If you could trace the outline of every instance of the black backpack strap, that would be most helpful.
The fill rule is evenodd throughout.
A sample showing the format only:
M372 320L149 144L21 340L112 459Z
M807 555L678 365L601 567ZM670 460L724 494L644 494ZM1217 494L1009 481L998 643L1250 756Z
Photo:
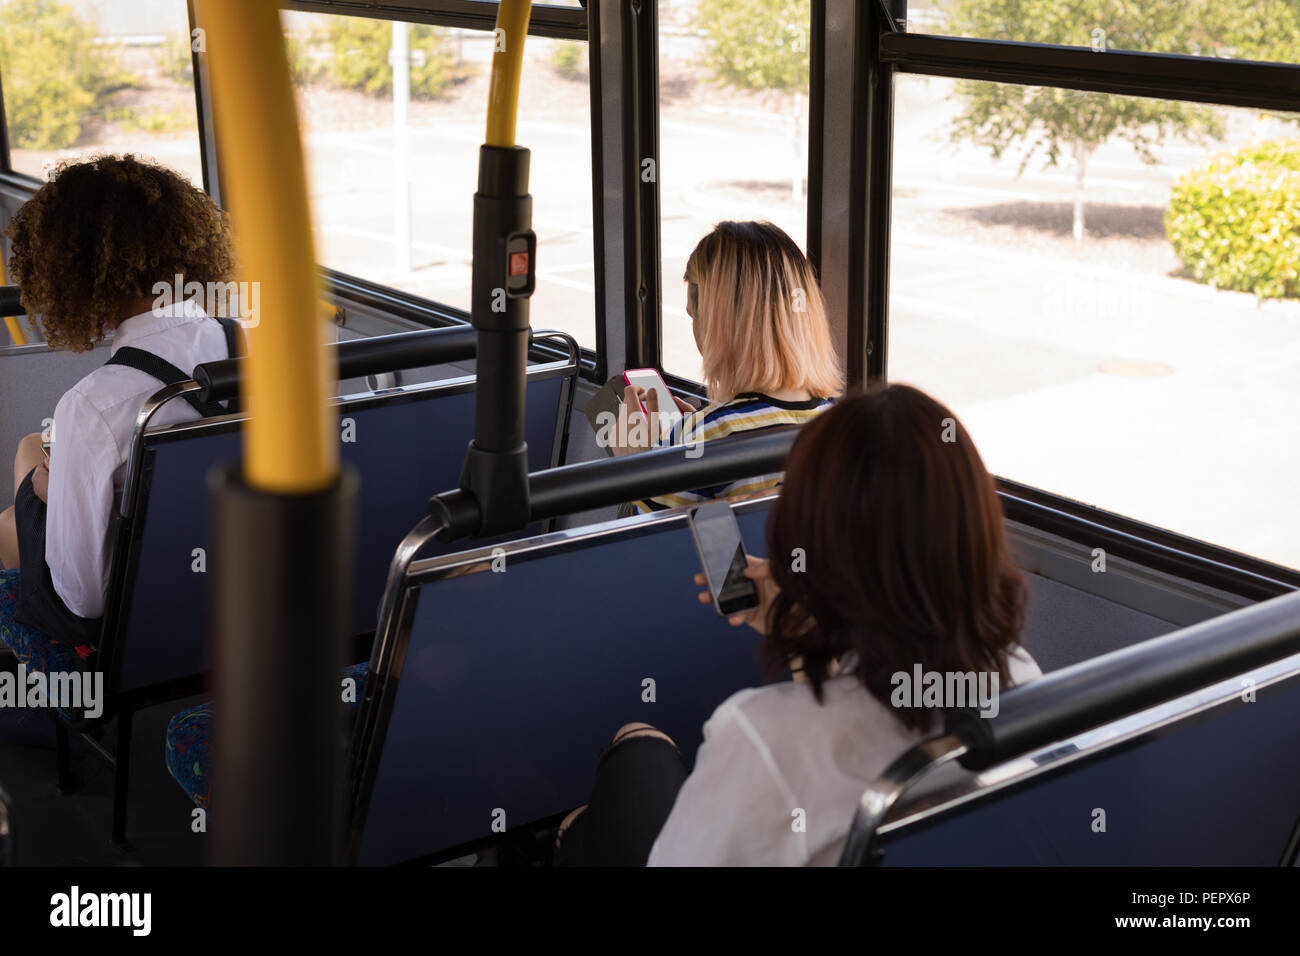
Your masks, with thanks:
M216 320L221 326L225 335L228 357L233 359L239 357L240 351L240 327L238 322L232 319L217 317Z
M191 376L183 372L175 366L151 352L127 346L123 346L117 349L112 356L105 364L123 366L133 368L155 378L164 385L172 385L191 380ZM225 414L225 409L218 403L202 403L193 393L187 393L182 396L202 417Z
M232 359L238 358L242 352L240 345L241 336L239 323L233 319L216 317L216 321L220 324L225 334L228 356ZM226 412L230 413L239 412L239 399L237 395L226 402L224 407Z

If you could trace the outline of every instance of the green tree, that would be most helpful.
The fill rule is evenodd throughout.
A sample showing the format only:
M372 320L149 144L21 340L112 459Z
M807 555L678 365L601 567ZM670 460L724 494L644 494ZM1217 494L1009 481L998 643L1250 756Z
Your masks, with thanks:
M1002 40L1035 42L1088 47L1099 54L1118 49L1260 58L1283 57L1293 59L1300 46L1300 16L1293 0L1261 0L1247 5L1226 0L992 0L948 0L944 32ZM1084 189L1089 156L1114 136L1129 142L1144 162L1155 163L1152 147L1174 133L1196 140L1223 135L1221 111L1194 104L1057 89L960 80L955 91L963 106L950 131L954 140L968 139L990 149L995 158L1017 143L1024 147L1021 172L1035 156L1044 155L1048 166L1058 166L1064 153L1073 157L1076 178L1073 235L1080 240L1086 232Z
M810 6L808 0L700 0L692 25L704 34L706 61L719 81L742 90L771 91L789 98L793 129L794 173L792 180L792 195L796 201L802 198L802 114L809 83L809 40Z
M341 87L361 90L376 96L390 95L392 88L392 67L388 61L392 38L392 23L386 20L351 18L337 18L331 24L328 37L334 53L329 66L331 78ZM441 96L454 80L456 55L444 31L432 26L410 25L410 49L413 61L410 70L410 89L412 97L432 99Z
M97 31L93 25L79 18L70 6L51 0L13 0L0 6L0 73L4 79L4 104L11 144L22 149L61 149L72 145L80 136L84 119L112 92L133 82L119 67L111 49L93 43Z
M1218 37L1210 43L1209 54L1269 61L1293 63L1300 61L1300 4L1292 0L1255 0L1251 2L1233 4L1219 0L1211 2L1212 30Z

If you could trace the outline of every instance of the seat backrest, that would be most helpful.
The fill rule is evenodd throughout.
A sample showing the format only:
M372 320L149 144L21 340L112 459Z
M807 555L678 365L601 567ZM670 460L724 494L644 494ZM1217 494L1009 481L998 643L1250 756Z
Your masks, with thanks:
M107 346L84 353L54 350L43 344L20 346L0 346L0 448L11 457L19 440L27 434L44 431L52 421L55 408L61 396L81 379L103 364L108 356ZM10 505L13 500L12 471L6 458L4 467L0 469L0 500ZM0 329L0 340L5 335Z
M705 720L731 693L763 682L754 633L733 627L698 601L692 578L699 564L684 512L675 511L578 528L503 545L495 556L489 547L412 565L397 634L378 651L361 725L375 728L357 741L357 780L350 849L354 863L382 865L421 858L491 835L502 822L509 828L544 819L586 801L598 753L621 724L647 720L673 737L692 764ZM764 527L772 496L735 506L748 551L763 553Z
M208 519L207 474L215 463L240 459L239 418L228 416L205 422L152 430L145 436L138 495L129 522L122 530L114 566L113 595L100 659L109 661L110 687L127 691L194 677L206 671L207 571L214 557ZM474 378L466 378L343 400L339 406L342 458L359 472L351 633L372 631L392 552L412 525L425 512L430 494L456 486L466 449L474 433ZM562 455L577 366L562 361L530 369L527 391L526 434L530 469L553 467Z
M1300 802L1300 659L1296 656L983 772L992 785L966 784L971 801L959 804L946 797L931 810L912 813L902 807L880 831L884 865L1105 866L1276 866L1288 856L1293 863Z

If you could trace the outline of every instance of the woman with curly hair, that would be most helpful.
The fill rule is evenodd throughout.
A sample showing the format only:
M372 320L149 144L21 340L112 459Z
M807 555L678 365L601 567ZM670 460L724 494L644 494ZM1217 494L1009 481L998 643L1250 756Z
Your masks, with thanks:
M768 518L766 560L751 557L747 575L757 584L759 607L730 616L732 626L748 625L760 635L759 650L773 677L788 669L796 679L740 691L719 705L705 726L693 769L689 771L671 738L644 723L623 726L602 754L590 803L566 819L557 842L557 862L581 865L834 865L863 790L896 758L941 725L941 708L972 706L992 717L1000 690L1039 677L1039 667L1019 644L1026 598L1026 582L1011 557L995 485L966 430L947 407L911 386L892 385L842 401L803 427L788 456L783 489ZM964 699L946 699L950 687Z
M164 167L125 154L63 164L16 214L5 231L11 242L10 270L28 315L38 317L49 345L81 353L112 335L111 359L64 394L54 410L48 457L38 433L21 440L15 460L15 502L0 517L0 638L24 660L50 642L62 648L65 661L77 645L95 643L110 574L110 518L122 493L128 452L137 414L143 403L167 381L187 379L195 364L229 357L234 343L233 325L209 317L197 301L172 302L157 289L183 283L225 283L234 269L230 233L224 215L206 194ZM167 424L198 417L207 408L175 402L163 407L153 422Z

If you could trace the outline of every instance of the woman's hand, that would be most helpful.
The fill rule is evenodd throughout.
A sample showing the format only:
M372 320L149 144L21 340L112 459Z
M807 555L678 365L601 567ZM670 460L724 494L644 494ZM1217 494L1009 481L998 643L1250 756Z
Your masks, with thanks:
M625 389L615 436L614 455L620 456L646 450L658 446L660 440L668 435L668 422L659 413L657 392L653 389L644 389L629 385ZM676 396L672 396L677 407L682 414L694 412L694 408ZM641 410L643 403L647 411Z
M754 582L759 602L755 608L730 615L727 619L732 626L748 625L760 634L766 635L770 609L780 589L771 577L769 560L747 555L748 565L744 572L745 576ZM712 604L712 595L708 589L707 576L702 571L694 576L694 584L706 588L698 597L701 604Z

